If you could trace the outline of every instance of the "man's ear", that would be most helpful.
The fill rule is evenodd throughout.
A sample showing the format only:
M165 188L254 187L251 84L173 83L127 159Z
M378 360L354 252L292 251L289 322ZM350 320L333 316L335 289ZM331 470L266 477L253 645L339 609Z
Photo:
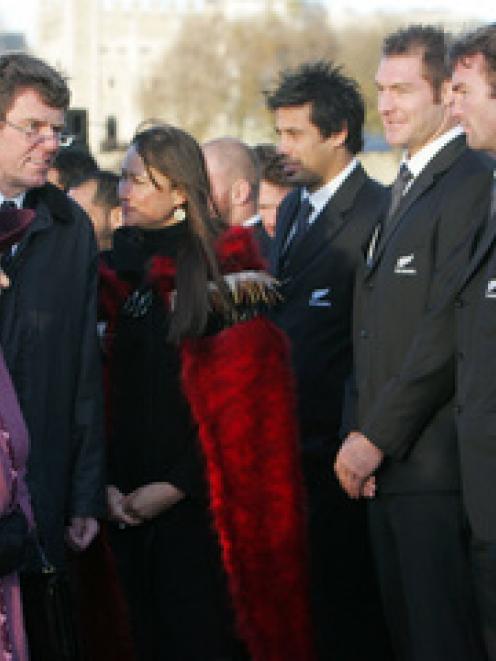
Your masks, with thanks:
M452 108L454 100L454 96L453 91L451 80L447 80L442 83L440 91L440 96L442 104L447 108Z
M251 196L251 188L250 183L245 179L241 178L234 181L231 187L230 194L231 206L241 206L245 204L250 200Z
M109 219L110 230L113 232L114 231L123 225L122 210L120 206L116 206L110 210Z
M326 139L330 146L334 148L345 146L344 145L348 136L348 130L347 126L343 126L343 127L339 132L333 133Z

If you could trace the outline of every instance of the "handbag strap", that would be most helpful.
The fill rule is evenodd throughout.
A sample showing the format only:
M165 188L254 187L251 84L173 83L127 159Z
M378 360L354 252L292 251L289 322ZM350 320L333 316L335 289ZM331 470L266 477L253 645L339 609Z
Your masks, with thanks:
M2 416L0 414L0 434L4 441L6 446L9 465L9 470L12 482L10 509L12 510L17 506L18 486L18 468L15 462L15 455L9 431L7 429Z
M13 510L18 506L18 468L15 462L15 455L10 434L7 429L2 416L0 414L0 434L4 441L6 446L10 474L12 481L11 498L10 509ZM32 538L40 559L42 573L47 574L51 574L55 573L55 568L53 564L49 562L40 539L37 527L35 526L32 531Z

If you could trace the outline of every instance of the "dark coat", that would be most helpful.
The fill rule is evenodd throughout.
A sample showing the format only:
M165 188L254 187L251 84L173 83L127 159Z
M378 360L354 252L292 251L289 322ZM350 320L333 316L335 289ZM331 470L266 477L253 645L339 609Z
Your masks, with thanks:
M364 266L356 288L354 335L356 376L359 399L358 413L360 430L386 454L386 460L378 473L379 488L386 492L447 490L458 489L459 473L452 399L454 387L454 305L449 302L468 264L474 239L487 211L487 200L492 174L482 157L466 148L464 137L460 136L444 147L423 170L404 197L375 253L371 267Z
M280 256L300 203L301 188L288 194L279 207L276 233L272 257L272 271L282 284L281 292L283 300L273 313L273 319L288 335L291 341L293 361L297 379L302 439L305 451L328 454L337 442L341 416L344 383L351 370L352 360L352 307L355 272L360 262L361 249L381 215L388 198L385 188L369 178L360 164L346 180L313 223L292 257L285 265Z
M91 225L85 213L62 192L48 184L27 194L25 206L36 209L36 217L19 244L14 256L5 269L11 280L11 286L0 295L0 339L31 437L28 478L36 519L49 560L57 564L64 564L64 526L70 515L97 516L103 513L104 459L101 380L96 327L96 246Z
M496 542L496 382L495 378L496 288L496 217L494 213L488 224L487 232L474 256L462 282L461 290L455 302L457 329L457 417L464 502L471 526L477 538Z
M253 234L256 240L260 250L261 255L268 263L270 259L271 248L273 240L269 235L265 229L264 224L260 221L255 224L252 227Z

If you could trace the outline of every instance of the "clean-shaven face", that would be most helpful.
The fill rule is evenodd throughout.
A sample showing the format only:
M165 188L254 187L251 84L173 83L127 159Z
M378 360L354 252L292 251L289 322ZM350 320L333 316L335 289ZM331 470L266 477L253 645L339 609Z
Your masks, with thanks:
M5 196L13 197L33 187L37 187L46 183L48 171L59 148L59 135L64 125L64 110L47 105L34 89L26 89L17 94L3 121L0 120L0 189ZM29 131L34 129L38 132L37 137L27 135L24 131Z
M376 76L376 84L378 92L378 109L382 120L386 140L391 146L406 148L411 156L436 137L444 130L445 108L442 103L435 98L431 84L423 75L422 51L411 54L386 56L381 59Z
M463 59L456 64L452 75L453 97L453 115L463 126L466 133L468 143L472 148L492 151L496 153L496 96L492 92L488 77L485 58L479 53Z

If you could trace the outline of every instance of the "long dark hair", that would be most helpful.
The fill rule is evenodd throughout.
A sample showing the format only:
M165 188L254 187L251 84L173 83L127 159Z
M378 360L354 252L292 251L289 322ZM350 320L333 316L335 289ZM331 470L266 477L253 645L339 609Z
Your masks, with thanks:
M209 204L211 196L208 175L202 151L193 137L179 128L164 124L157 124L139 132L134 136L132 144L142 159L149 176L156 187L161 188L153 177L151 170L153 168L168 178L172 184L183 192L186 198L185 206L187 230L186 237L178 253L176 279L177 296L169 333L169 340L179 342L182 338L200 336L205 329L210 309L208 291L208 283L209 279L215 282L225 306L229 306L224 283L220 273L213 245L216 238L224 228L217 220L211 217Z

